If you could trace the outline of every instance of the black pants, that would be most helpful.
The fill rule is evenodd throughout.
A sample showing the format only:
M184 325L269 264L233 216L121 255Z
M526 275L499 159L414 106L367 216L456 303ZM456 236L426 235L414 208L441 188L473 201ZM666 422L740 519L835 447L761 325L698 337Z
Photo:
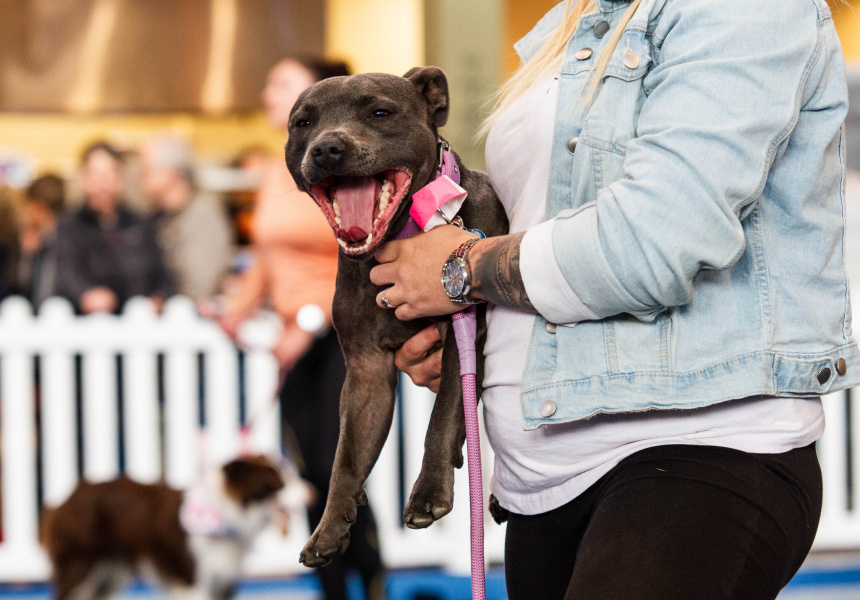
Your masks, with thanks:
M308 509L309 526L313 532L323 515L339 432L339 400L345 377L344 359L335 333L331 331L328 335L318 340L300 360L286 378L281 391L280 400L285 444L296 459L302 476L315 487L318 493L317 503ZM315 570L327 600L346 600L346 575L352 569L357 570L363 582L367 599L372 600L382 597L382 566L375 523L369 506L359 507L356 520L350 531L350 544L345 554L335 556L329 565Z
M753 454L716 447L676 445L646 449L628 457L577 498L562 507L537 516L509 515L506 543L506 579L510 600L573 600L773 600L801 566L815 537L821 510L822 481L814 445L775 455Z

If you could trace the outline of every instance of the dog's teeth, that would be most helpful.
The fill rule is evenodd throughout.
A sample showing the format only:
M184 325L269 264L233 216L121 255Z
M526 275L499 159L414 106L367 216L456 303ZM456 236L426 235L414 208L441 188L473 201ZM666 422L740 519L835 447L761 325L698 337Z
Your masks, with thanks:
M368 248L372 241L372 233L371 233L367 235L365 246Z
M341 247L346 248L347 248L347 244L345 240L338 238L337 240Z
M340 208L338 203L337 202L333 202L333 209L336 216L339 217L341 213L340 212Z
M334 219L337 225L341 225L342 221L340 217L338 216L336 216L335 219Z

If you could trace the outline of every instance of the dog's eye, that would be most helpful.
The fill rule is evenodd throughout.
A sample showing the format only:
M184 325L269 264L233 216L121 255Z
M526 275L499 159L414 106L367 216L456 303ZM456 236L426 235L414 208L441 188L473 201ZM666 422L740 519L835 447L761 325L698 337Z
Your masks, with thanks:
M383 109L378 109L374 111L373 110L372 116L375 117L385 117L390 115L391 113L390 111Z
M302 119L295 122L294 127L301 128L310 125L310 121L306 119Z

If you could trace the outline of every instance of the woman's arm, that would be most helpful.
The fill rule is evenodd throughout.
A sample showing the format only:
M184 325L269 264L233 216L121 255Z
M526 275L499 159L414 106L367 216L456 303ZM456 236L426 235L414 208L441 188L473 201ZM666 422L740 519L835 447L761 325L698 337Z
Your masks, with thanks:
M696 277L704 270L720 271L730 268L747 250L743 224L769 186L772 167L786 149L801 110L816 95L817 83L826 77L827 53L838 53L838 48L828 48L821 36L816 4L793 0L765 5L738 0L703 0L695 2L667 2L652 35L656 62L643 79L644 97L635 124L636 136L625 146L624 176L598 191L595 200L574 211L563 211L555 218L551 238L556 261L574 293L600 318L625 312L648 322L669 307L685 305L693 299ZM805 143L838 143L837 129L803 132ZM816 111L830 109L842 113L844 106L823 107L826 97L814 103ZM785 194L778 187L768 195L778 203ZM771 204L771 210L789 215L794 209ZM784 176L777 184L790 188L795 183Z
M242 275L238 293L226 299L227 306L224 314L217 318L217 322L228 335L235 339L240 323L250 317L261 304L266 292L266 276L258 254L255 254L255 259L251 267Z
M371 270L370 277L373 283L388 288L377 296L377 304L382 307L381 298L384 292L387 301L395 307L396 315L400 320L409 320L421 317L449 314L462 310L463 305L452 302L442 288L441 273L443 265L453 251L466 241L473 239L476 235L453 226L440 226L426 233L401 241L389 242L375 254L380 264ZM469 299L488 301L499 305L530 312L536 312L525 289L519 267L519 249L524 233L485 239L475 244L467 255L473 278Z
M811 6L792 1L771 12L739 0L730 0L731 12L722 0L705 0L694 5L668 6L659 23L660 59L643 81L649 91L637 120L637 136L627 146L624 177L598 191L596 200L576 210L562 211L541 234L552 241L549 255L576 300L567 315L556 309L551 316L542 309L542 296L528 296L532 259L530 236L512 235L476 243L468 255L476 290L470 296L521 310L540 312L557 323L628 313L648 321L668 307L686 304L693 296L693 282L702 269L726 270L743 254L746 242L741 221L749 214L761 193L776 154L791 132L799 107L814 86L807 86L807 77L823 78L819 48L818 25ZM391 287L383 292L401 320L449 313L462 307L449 301L436 275L449 254L472 235L452 227L441 227L421 236L387 244L376 256L381 264L370 275L375 284Z
M466 256L472 274L472 287L469 295L469 299L482 300L498 305L533 313L537 312L527 293L520 268L520 248L525 232L487 239L475 244Z
M266 287L265 271L260 262L258 254L256 255L253 265L243 274L239 290L237 294L230 299L229 313L240 315L246 318L252 314L260 305L265 295Z

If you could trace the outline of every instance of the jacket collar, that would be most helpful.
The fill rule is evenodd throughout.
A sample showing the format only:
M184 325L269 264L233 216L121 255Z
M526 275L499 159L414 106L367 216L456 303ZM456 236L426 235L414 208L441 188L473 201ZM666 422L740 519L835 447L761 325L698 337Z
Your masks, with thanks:
M543 17L528 34L515 43L514 47L523 62L527 62L537 51L547 36L553 32L561 23L564 18L567 2L560 2ZM631 0L595 0L598 12L606 14L619 10L629 4ZM654 4L647 0L643 0L643 4Z
M631 0L595 0L598 10L602 13L606 13L611 12L626 5L630 3Z

